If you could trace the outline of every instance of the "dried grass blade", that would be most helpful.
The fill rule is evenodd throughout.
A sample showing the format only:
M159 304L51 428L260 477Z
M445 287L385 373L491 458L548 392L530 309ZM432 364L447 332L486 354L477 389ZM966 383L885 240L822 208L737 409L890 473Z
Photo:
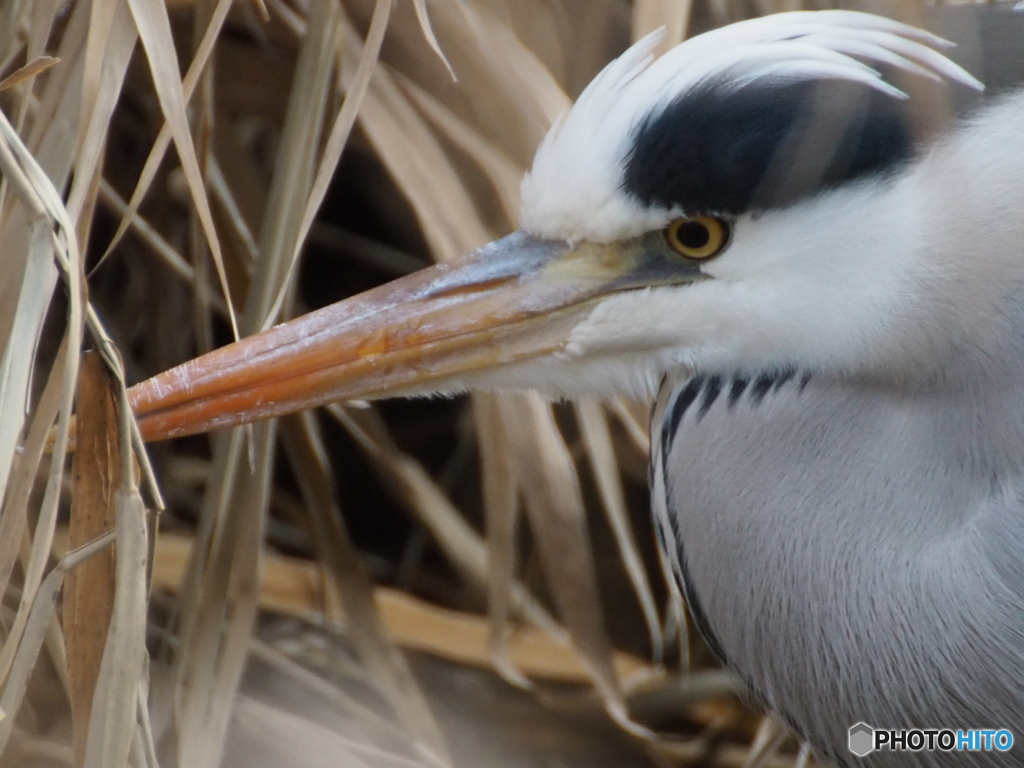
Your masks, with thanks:
M388 636L403 647L481 668L491 668L489 620L473 614L442 608L392 588L378 587L374 589L374 601ZM261 609L310 621L327 622L341 632L346 631L347 622L333 584L325 585L322 568L314 561L267 553L261 575L259 604ZM509 651L515 665L530 677L559 683L583 685L591 680L564 630L555 633L527 626L518 628L509 644ZM183 591L182 578L195 543L193 539L176 534L160 535L154 558L153 587L175 593ZM640 658L624 652L615 652L614 665L620 677L643 678L647 681L658 672ZM56 549L61 552L61 539L58 534Z
M47 561L57 514L63 468L63 456L67 443L83 328L81 271L74 227L53 184L27 149L4 114L0 111L0 169L32 216L31 223L27 224L30 268L26 273L26 280L31 274L52 287L55 260L67 284L68 306L66 361L63 371L62 401L52 464L40 510L26 570L21 602L10 637L17 638L25 627ZM15 329L20 316L27 324L23 336L9 339L2 363L4 379L0 385L0 405L11 396L11 370L18 370L18 377L13 383L17 402L6 401L6 406L17 408L14 419L8 421L8 411L0 412L0 452L10 452L0 461L1 489L6 487L14 451L24 418L24 407L31 365L46 309L48 292L26 295L24 288L15 317ZM16 639L0 649L0 679L7 679ZM22 301L29 309L23 315Z
M13 322L0 365L0 497L5 495L18 440L25 419L26 403L36 340L49 304L56 271L52 261L49 244L43 240L45 220L39 218L34 226L35 236L29 234L26 223L21 219L18 227L13 221L4 230L6 248L20 241L27 246L28 258L19 292ZM8 168L3 168L4 177L10 178ZM0 147L0 158L5 154Z
M250 654L255 658L271 666L274 670L288 678L292 683L310 694L308 699L320 699L348 722L354 724L372 741L403 740L408 736L402 729L390 720L383 717L374 709L367 706L349 691L304 666L273 646L254 637Z
M343 524L326 452L312 413L308 411L282 420L282 435L292 468L307 506L320 561L330 573L338 590L353 641L369 674L409 732L417 738L419 748L431 763L450 765L451 759L442 733L406 661L386 632L373 599L373 585Z
M258 256L258 247L251 229L225 176L222 167L213 154L208 159L208 178L215 197L230 222L232 231L243 246L244 254L247 258L246 266L251 269Z
M369 410L347 410L333 403L325 409L346 428L367 453L374 463L392 482L397 493L408 505L419 521L426 526L452 565L472 587L484 593L487 587L488 553L486 544L470 526L425 470L416 460L401 452L389 439L378 417ZM558 634L558 625L534 599L523 585L517 582L512 586L512 606L515 613L534 625Z
M0 721L0 754L4 751L15 724L16 717L24 697L28 682L46 635L48 624L55 615L54 606L67 571L102 549L112 544L115 538L115 532L110 532L99 539L68 553L50 572L42 582L30 611L28 620L14 656L9 675L0 698L0 711L4 716ZM9 637L6 642L12 643Z
M462 664L486 668L494 666L491 650L491 621L485 618L436 606L393 589L378 588L377 599L382 617L395 640L405 647L424 652ZM554 634L542 629L520 625L508 643L509 664L519 672L519 678L529 677L559 683L583 685L592 680L567 634L563 629ZM617 674L649 680L659 674L640 658L624 652L616 652L613 661Z
M429 16L426 5L426 0L413 0L414 7L421 29L426 40L431 49L435 52L447 69L453 81L457 83L458 79L451 65L440 46L430 22Z
M59 9L56 0L32 3L22 21L26 28L25 57L26 62L32 62L47 55L45 51L52 34L54 20ZM36 105L33 91L38 82L34 77L24 82L24 87L16 87L16 105L13 109L14 123L19 134L24 135L26 121L33 112ZM4 209L3 192L0 188L0 210ZM59 58L51 57L60 62Z
M720 744L706 738L699 738L685 741L673 741L663 740L653 746L652 751L670 765L707 765L708 754L713 751L715 768L745 768L748 759L749 751L747 747L730 743ZM767 759L759 768L794 768L793 757L776 755Z
M42 510L39 514L25 572L20 605L13 624L9 629L6 641L0 649L0 681L7 679L20 639L30 617L31 606L43 575L49 551L51 530L56 520L58 491L63 467L63 450L67 437L67 418L62 418L59 424L64 423L64 431L58 427L57 443L59 448L51 459L51 466ZM0 469L5 484L12 466L17 437L24 419L22 402L8 406L14 410L0 412L0 435L8 428L12 431L7 437L10 442L0 445L5 453ZM22 355L23 359L19 359L17 348L12 344L5 355L5 372L10 378L12 369L16 370L17 380L13 383L23 398L27 388L31 355ZM68 367L72 364L66 360L60 371L60 395L59 412L65 415L70 409ZM37 242L48 235L48 222L41 218L34 227ZM20 312L16 318L15 329L19 330L22 325L16 321L22 316ZM26 343L34 347L34 340L30 338ZM11 382L9 377L3 384Z
M807 742L803 742L801 745L795 762L793 768L808 768L812 763L813 757L811 747Z
M12 483L0 514L0 595L6 594L12 571L18 555L19 545L23 539L27 526L27 510L30 496L34 488L39 467L46 450L47 440L63 400L63 372L65 364L67 336L65 336L38 402L21 455L14 470Z
M76 123L77 135L76 146L82 146L84 142L84 133L87 127L92 121L92 112L104 79L103 64L106 57L106 48L117 11L124 9L124 0L97 0L85 6L89 15L88 22L83 34L84 46L81 80L81 113Z
M55 618L49 622L45 643L46 649L51 661L55 668L54 672L65 694L68 695L70 688L67 671L67 653L61 623Z
M131 419L119 359L109 350L109 358L117 377L106 376L108 397L117 399L117 406L112 410L117 419L116 439L108 431L106 437L114 446L107 455L107 477L112 477L112 465L116 464L118 480L111 500L117 537L113 607L92 703L88 736L83 764L84 768L116 768L127 765L133 743L140 739L147 741L138 728L138 708L148 688L148 659L145 645L148 599L148 541L145 506L138 489L131 450Z
M96 86L88 111L88 121L83 127L81 143L76 152L74 165L75 171L67 205L71 219L80 222L79 230L89 223L90 201L94 193L94 187L100 172L100 165L113 112L121 93L129 62L136 45L138 37L127 7L122 3L118 3L109 22L104 43L100 79Z
M531 157L538 142L558 116L571 106L571 101L553 74L535 53L524 44L506 22L490 12L484 4L457 3L436 6L435 19L448 17L449 24L446 37L464 38L463 50L472 50L478 72L474 73L462 68L462 80L464 84L473 76L485 78L486 87L478 82L472 91L490 96L496 91L504 95L515 108L515 123Z
M592 400L583 399L576 403L577 416L585 446L606 515L616 541L622 561L640 605L648 631L654 659L660 663L663 656L662 631L654 598L643 561L630 525L627 506L615 454L611 433L601 406Z
M117 565L115 602L93 702L84 768L114 768L127 765L129 753L137 728L137 709L140 688L147 670L145 641L147 608L147 555L146 510L138 490L131 479L118 488L114 500L117 524ZM129 451L129 444L123 442L122 450Z
M293 34L297 37L301 37L305 30L306 20L289 4L283 0L267 0L268 4L266 7L271 12L271 16L281 23Z
M320 208L364 99L373 71L376 66L393 6L393 0L377 0L365 43L351 82L347 87L347 93L328 136L313 183L309 191L288 267L289 278L282 281L281 289L263 325L264 329L273 324L278 316L294 269L317 212Z
M100 199L110 207L115 214L128 217L129 224L135 231L140 240L156 253L169 269L187 283L192 283L195 278L195 271L192 265L186 261L170 243L164 238L140 214L131 215L126 202L122 199L105 179L100 184ZM92 267L93 273L100 266L102 260ZM224 310L226 315L226 305L219 304Z
M42 2L32 2L31 7L32 15L28 23L28 39L26 49L27 59L31 61L42 56L52 31L53 22L58 12L61 8L60 0L46 0ZM58 62L61 59L55 57Z
M12 48L16 48L16 39L20 30L26 4L25 0L11 0L0 7L0 55L5 54Z
M476 162L492 182L504 209L505 215L510 223L517 221L519 207L519 191L524 169L505 155L500 149L444 105L440 100L408 78L396 75L397 80L408 93L419 108L453 144Z
M253 282L244 319L246 328L255 331L272 323L291 288L290 270L303 236L303 218L313 182L327 105L331 95L337 48L340 43L342 12L340 6L330 0L318 0L313 6L292 79L293 84L274 168L274 175L264 214L264 223L259 242L259 251L262 262Z
M73 163L75 152L79 145L78 136L84 125L82 109L86 45L89 33L90 16L95 7L94 3L78 3L70 7L70 15L62 15L60 19L62 32L55 54L63 63L52 70L43 81L42 90L32 112L32 121L27 134L26 143L35 153L41 165L56 183L63 188ZM32 4L40 8L40 16L44 16L45 1ZM49 41L43 38L36 38L36 44ZM34 37L40 30L33 30Z
M659 43L657 51L661 53L678 44L686 38L693 6L693 0L636 0L633 6L632 29L632 38L634 42L661 27L665 27L667 33Z
M766 715L762 720L750 749L748 757L742 768L764 768L770 759L775 756L785 740L789 738L789 733L770 715Z
M665 611L663 648L678 647L679 668L687 671L690 667L690 651L688 627L688 616L685 601L678 584L676 575L662 548L658 546L658 561L663 580L667 587L668 597Z
M132 765L136 765L140 768L159 768L159 763L156 752L155 741L149 709L151 668L149 664L148 657L144 657L144 672L139 681L137 702L138 722L139 726L136 739L132 746Z
M480 453L482 484L489 557L488 588L488 608L490 623L489 647L492 663L501 676L514 685L527 689L532 685L512 660L509 648L511 608L510 596L515 577L516 553L516 536L519 514L515 465L508 453L508 441L496 400L502 395L476 394L472 399Z
M617 398L607 404L610 409L626 432L630 440L639 451L645 456L650 456L650 436L646 422L649 418L651 407L649 403L638 403Z
M229 317L235 337L240 336L219 242L205 185L189 127L185 108L186 100L182 82L179 78L177 57L166 7L162 0L127 0L148 58L157 96L177 150L197 214L211 252L223 294L229 309Z
M382 760L380 754L366 755L362 746L339 733L311 720L247 696L241 696L239 700L237 726L244 738L277 754L303 754L302 765L311 768L332 768L339 765L354 768L415 768L410 760L403 764Z
M237 693L258 608L259 575L277 424L270 422L254 426L248 471L242 467L242 432L236 431L216 444L214 464L215 483L209 487L201 519L200 542L187 578L191 592L181 602L185 620L177 669L179 759L184 765L213 768L223 756L233 700ZM242 320L245 331L256 331L270 310L272 300L287 275L287 257L295 246L301 211L309 189L333 73L334 49L337 43L340 7L330 0L314 2L307 35L303 39L289 103L260 234L258 271L254 274Z
M0 81L0 92L7 90L31 79L44 72L61 61L54 57L43 55L36 57L10 75Z
M86 303L86 325L111 374L117 382L116 391L120 404L119 438L124 445L131 444L135 452L130 454L126 451L122 451L122 477L127 476L130 472L140 472L142 481L158 514L164 510L165 506L135 420L128 405L123 363L116 346L100 320L91 303Z
M215 449L214 468L215 483L207 492L208 508L203 510L203 536L195 550L180 608L184 620L176 666L176 718L179 764L197 768L213 768L220 764L224 752L225 740L258 609L258 589L272 453L276 431L274 421L255 425L253 445L254 460L252 470L242 469L242 431L234 431Z
M536 395L522 395L518 400L522 407L502 414L510 436L510 449L520 462L519 479L528 517L535 532L546 576L567 628L604 700L607 711L620 726L637 735L652 736L649 732L630 719L612 661L613 650L604 626L602 609L579 481L570 454L556 425L549 405Z
M450 259L492 238L481 219L480 214L440 143L386 69L378 66L374 73L359 116L369 140L415 211L433 255L439 260ZM359 45L358 36L350 26L346 34L346 52Z
M150 151L125 212L113 237L101 259L104 260L119 243L128 229L132 220L155 178L172 137L170 123L164 123ZM232 0L218 0L202 38L182 83L182 90L185 103L190 102L200 78L213 51L215 43L232 4Z
M72 467L72 493L69 530L69 547L76 548L115 528L114 494L120 483L120 463L114 395L102 361L96 352L84 355L80 366L76 418L76 447ZM113 549L107 548L69 573L63 595L63 624L68 662L69 689L73 720L73 741L76 765L83 765L93 700L114 604L116 558Z

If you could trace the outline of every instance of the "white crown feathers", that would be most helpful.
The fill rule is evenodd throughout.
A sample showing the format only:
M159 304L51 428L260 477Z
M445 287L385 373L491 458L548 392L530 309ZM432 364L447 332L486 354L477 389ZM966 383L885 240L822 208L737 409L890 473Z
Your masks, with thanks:
M532 168L522 182L521 227L535 234L551 238L612 240L662 226L670 212L646 209L621 190L623 168L634 132L640 123L695 87L708 84L721 89L738 89L753 83L769 84L824 79L858 82L894 98L908 98L868 62L939 80L953 81L981 90L980 82L937 50L951 44L918 28L870 14L848 11L814 11L778 14L733 24L689 39L655 60L652 52L663 34L659 31L640 40L610 64L587 86L574 106L556 122L539 147Z

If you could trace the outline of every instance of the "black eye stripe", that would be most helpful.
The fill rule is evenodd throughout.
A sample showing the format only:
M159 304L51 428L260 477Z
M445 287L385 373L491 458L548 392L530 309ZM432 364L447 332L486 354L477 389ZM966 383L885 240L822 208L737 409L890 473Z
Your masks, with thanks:
M783 208L800 200L860 177L886 172L910 157L914 150L910 115L927 107L891 97L861 83L825 79L795 82L763 81L734 89L714 80L687 91L665 107L652 112L634 130L621 184L625 192L646 205L694 211L714 211L732 215Z

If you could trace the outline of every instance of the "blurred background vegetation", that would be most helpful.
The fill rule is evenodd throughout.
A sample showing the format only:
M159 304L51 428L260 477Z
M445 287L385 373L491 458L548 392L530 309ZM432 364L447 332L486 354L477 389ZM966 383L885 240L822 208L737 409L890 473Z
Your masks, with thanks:
M516 227L519 180L547 128L606 62L650 30L667 26L666 46L709 28L761 14L833 3L768 0L1 0L0 5L0 492L0 632L0 766L496 766L799 766L814 762L775 722L745 708L739 682L717 666L685 622L682 605L659 560L647 509L647 403L546 403L529 394L341 405L255 427L150 446L141 452L123 405L123 388L216 346L480 245ZM916 17L911 3L836 3ZM67 450L77 389L77 453Z

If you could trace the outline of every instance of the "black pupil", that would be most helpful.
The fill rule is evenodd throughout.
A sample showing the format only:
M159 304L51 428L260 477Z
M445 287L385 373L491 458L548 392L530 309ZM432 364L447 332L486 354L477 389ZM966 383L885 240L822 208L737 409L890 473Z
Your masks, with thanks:
M696 250L703 248L710 242L711 234L706 224L694 221L680 224L676 230L676 238L679 243L686 248Z

